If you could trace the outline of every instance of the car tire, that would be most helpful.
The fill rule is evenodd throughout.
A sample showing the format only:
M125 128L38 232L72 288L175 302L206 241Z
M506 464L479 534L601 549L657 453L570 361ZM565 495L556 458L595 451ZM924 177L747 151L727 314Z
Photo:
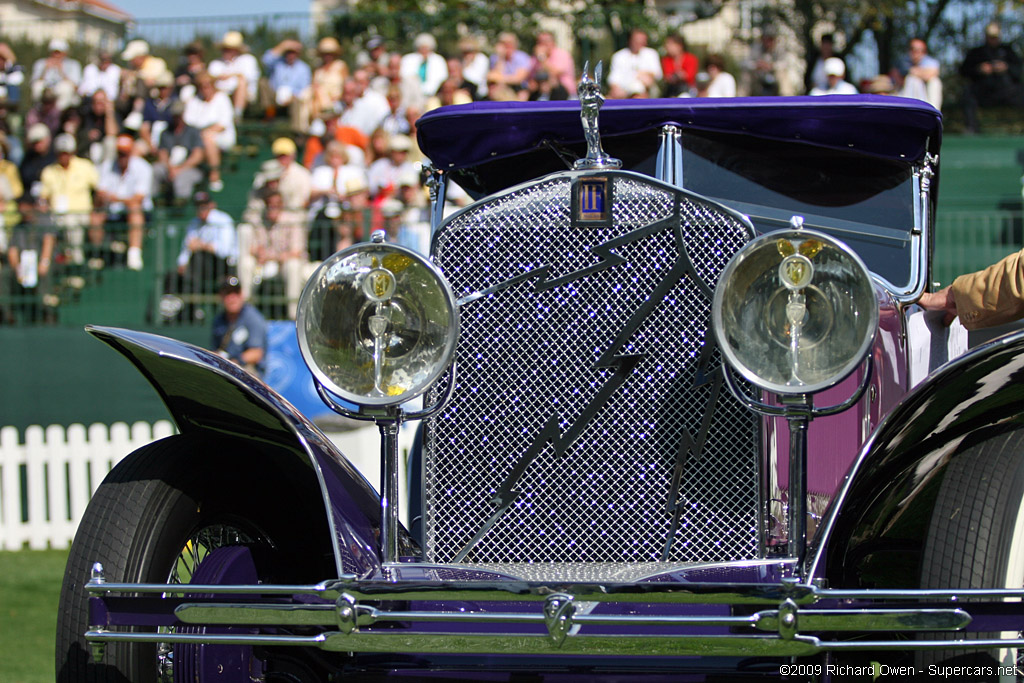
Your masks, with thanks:
M83 634L89 629L89 600L85 585L95 562L102 563L105 579L110 582L188 582L188 576L172 577L184 561L191 573L219 547L250 546L249 557L268 557L273 545L255 522L253 503L246 507L244 493L231 493L230 484L218 475L204 476L204 464L225 456L225 445L191 435L177 435L145 446L126 457L107 476L88 505L73 542L60 595L56 652L57 681L61 683L140 682L171 680L162 673L157 644L107 643L101 663L94 660Z
M921 588L1024 588L1024 430L1016 429L993 436L968 447L949 463L938 492L923 551L921 577ZM954 665L984 666L995 672L997 666L1016 664L1017 650L1007 649L985 651L947 650L921 651L917 662L927 670L928 665ZM928 637L932 639L952 639L959 636L946 633ZM975 637L1000 638L1000 633L983 633Z

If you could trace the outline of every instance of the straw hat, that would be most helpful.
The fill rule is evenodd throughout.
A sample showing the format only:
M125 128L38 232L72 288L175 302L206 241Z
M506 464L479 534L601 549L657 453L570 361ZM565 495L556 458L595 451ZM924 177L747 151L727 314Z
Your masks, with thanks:
M341 44L333 37L329 36L323 38L318 42L317 51L322 54L331 54L340 55L342 51Z
M146 41L139 39L129 41L121 55L122 60L129 61L138 57L149 55L150 51L149 45Z
M244 43L244 39L242 33L236 30L232 30L225 33L221 41L217 46L221 49L233 49L244 52L248 51L248 46Z

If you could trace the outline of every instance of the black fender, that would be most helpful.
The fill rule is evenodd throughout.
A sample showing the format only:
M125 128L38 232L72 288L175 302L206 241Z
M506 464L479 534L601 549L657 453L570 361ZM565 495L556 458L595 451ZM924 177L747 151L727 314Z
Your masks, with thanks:
M308 534L311 553L333 556L333 569L338 575L351 574L366 578L379 572L380 497L373 487L316 426L267 385L243 369L209 351L184 342L149 333L107 327L87 326L87 331L128 358L157 391L182 434L205 434L252 456L252 466L266 468L263 478L274 485L274 495L265 496L266 515L287 514L294 518L298 507L308 520L305 528L294 529L295 534ZM399 541L408 553L413 546L403 528ZM227 457L224 464L210 463L209 468L231 467Z
M900 401L873 433L846 476L816 535L809 576L828 579L829 586L851 588L918 588L922 556L938 490L948 466L969 447L1002 432L1024 427L1024 332L1007 335L975 349L936 371Z

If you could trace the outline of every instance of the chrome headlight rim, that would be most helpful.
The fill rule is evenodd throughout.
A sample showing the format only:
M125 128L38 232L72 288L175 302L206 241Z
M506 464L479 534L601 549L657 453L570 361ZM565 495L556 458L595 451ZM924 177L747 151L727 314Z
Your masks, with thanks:
M451 367L453 361L459 333L459 308L456 297L449 283L440 270L425 256L404 246L385 242L361 242L337 252L323 261L308 279L299 299L296 321L296 331L300 353L317 384L332 395L361 408L372 409L387 409L415 400L433 388ZM340 385L318 365L306 331L315 290L328 271L343 260L367 252L390 252L410 259L427 271L438 287L445 302L449 323L440 355L441 361L435 364L431 372L412 389L396 397L374 396L353 392Z
M806 395L818 393L834 387L842 382L861 366L869 355L877 333L879 318L877 302L862 311L868 318L864 325L865 333L858 343L856 350L841 367L820 381L799 385L777 383L759 375L740 357L729 341L723 310L726 290L746 261L767 243L773 243L785 238L802 240L815 239L838 251L853 264L863 277L862 286L872 302L876 302L874 277L858 254L842 241L822 232L801 227L783 229L762 234L756 237L735 253L722 271L719 282L714 291L712 301L712 325L718 346L728 367L758 388L779 395ZM812 281L807 288L815 287Z

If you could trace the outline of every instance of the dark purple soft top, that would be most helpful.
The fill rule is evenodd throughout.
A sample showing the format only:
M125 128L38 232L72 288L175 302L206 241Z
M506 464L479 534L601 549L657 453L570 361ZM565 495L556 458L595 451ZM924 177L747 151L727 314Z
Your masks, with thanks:
M656 130L666 124L710 132L747 134L777 141L795 141L907 161L919 160L926 151L937 152L942 132L941 114L929 105L916 100L887 96L842 96L702 99L607 100L601 110L600 127L603 137L625 136L648 130ZM444 107L429 112L419 119L417 136L422 150L440 170L468 169L489 162L523 155L547 145L586 149L576 101L524 103L485 102ZM651 145L657 144L657 136L651 135Z

